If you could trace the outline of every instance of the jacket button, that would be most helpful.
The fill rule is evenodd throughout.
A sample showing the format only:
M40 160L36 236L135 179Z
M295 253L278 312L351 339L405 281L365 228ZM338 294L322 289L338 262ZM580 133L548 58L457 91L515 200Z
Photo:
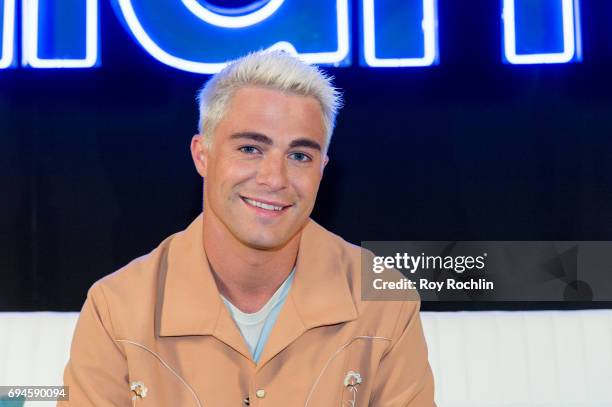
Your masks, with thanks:
M256 391L256 396L259 398L264 398L266 394L264 389L260 389Z

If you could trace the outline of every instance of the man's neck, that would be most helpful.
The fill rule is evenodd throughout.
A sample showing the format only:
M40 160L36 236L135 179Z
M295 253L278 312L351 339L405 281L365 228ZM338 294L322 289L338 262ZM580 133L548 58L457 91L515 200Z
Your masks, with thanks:
M213 216L207 217L205 212L203 226L203 245L216 283L220 293L239 309L244 312L252 313L257 311L263 307L290 274L295 264L299 247L301 233L299 233L283 246L273 250L262 250L250 247L241 242L233 236L226 226Z

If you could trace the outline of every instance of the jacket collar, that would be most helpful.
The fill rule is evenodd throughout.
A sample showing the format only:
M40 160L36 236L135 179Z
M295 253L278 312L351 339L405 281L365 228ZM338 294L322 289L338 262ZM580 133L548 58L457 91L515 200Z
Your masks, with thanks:
M357 312L347 278L346 270L342 267L342 241L310 219L303 230L298 253L295 276L288 296L271 334L259 364L263 364L287 346L308 329L357 319ZM238 329L221 299L204 251L202 238L203 216L201 213L186 229L173 237L170 242L167 257L167 271L161 285L163 289L159 296L159 336L213 335L250 359L250 354Z

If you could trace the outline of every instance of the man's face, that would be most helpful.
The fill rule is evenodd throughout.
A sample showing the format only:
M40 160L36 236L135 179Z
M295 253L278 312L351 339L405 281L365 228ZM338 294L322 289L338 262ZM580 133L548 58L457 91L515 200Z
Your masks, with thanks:
M325 136L320 105L315 98L299 96L265 88L245 87L235 92L223 119L218 123L210 147L203 147L195 154L196 166L204 179L204 214L214 222L220 222L234 237L247 246L259 249L272 249L280 247L300 232L312 211L327 158L324 154Z

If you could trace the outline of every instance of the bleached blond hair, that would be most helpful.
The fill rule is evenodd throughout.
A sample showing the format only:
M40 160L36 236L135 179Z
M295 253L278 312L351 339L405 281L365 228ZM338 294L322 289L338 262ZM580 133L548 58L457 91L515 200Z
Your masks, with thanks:
M238 89L248 86L263 87L308 97L314 97L321 105L323 125L326 133L325 148L326 152L329 145L335 124L336 115L342 104L341 93L332 85L332 78L316 67L306 63L286 52L275 50L264 50L251 53L231 62L222 70L210 78L199 92L197 99L199 106L199 131L204 137L205 142L210 145L216 127L223 118L233 95Z

